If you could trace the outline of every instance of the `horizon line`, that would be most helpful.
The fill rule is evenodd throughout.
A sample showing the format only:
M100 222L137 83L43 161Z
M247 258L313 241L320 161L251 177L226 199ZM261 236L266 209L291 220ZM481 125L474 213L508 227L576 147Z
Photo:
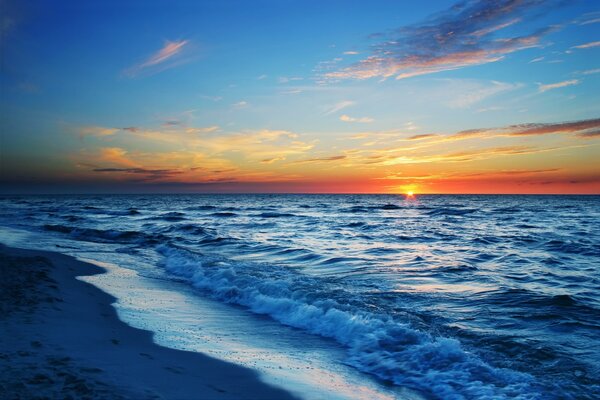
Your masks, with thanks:
M100 195L107 196L130 195L356 195L354 196L362 195L366 196L381 195L406 196L408 193L385 193L381 192L365 193L339 192L174 192L170 193L154 192L124 192L120 193L116 192L83 192L79 193L75 192L65 192L63 193L0 193L0 196L34 196L73 195L95 196ZM414 197L421 196L452 196L456 195L461 196L552 196L600 196L600 193L414 193Z

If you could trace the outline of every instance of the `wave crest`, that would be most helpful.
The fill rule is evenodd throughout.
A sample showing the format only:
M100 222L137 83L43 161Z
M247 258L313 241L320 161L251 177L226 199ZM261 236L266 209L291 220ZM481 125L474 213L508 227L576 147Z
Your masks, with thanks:
M268 315L281 323L334 339L347 348L348 362L356 368L397 384L414 388L439 398L512 398L537 399L534 380L530 375L506 369L494 368L472 354L464 350L457 340L433 336L426 332L415 329L411 325L382 314L376 314L360 309L351 300L352 293L345 293L331 281L303 275L293 270L249 263L236 263L221 259L205 256L168 245L161 245L156 248L164 257L163 267L169 272L185 279L196 288L206 291L219 300L245 306L255 313Z

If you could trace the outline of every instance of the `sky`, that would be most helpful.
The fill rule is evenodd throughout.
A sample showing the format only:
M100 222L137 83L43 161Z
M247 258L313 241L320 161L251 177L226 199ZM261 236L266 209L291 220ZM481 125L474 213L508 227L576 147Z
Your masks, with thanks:
M154 193L204 192L327 193L600 193L600 2L551 0L425 1L210 0L186 1L0 1L0 193Z

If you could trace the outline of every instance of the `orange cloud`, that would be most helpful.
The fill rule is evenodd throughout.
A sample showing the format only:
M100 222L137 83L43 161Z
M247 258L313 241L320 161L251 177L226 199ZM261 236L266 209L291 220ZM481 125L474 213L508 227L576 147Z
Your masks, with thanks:
M89 136L95 136L100 137L109 136L113 135L119 131L119 129L113 128L109 128L98 126L85 126L78 129L80 137Z
M338 161L346 159L348 157L345 155L335 155L337 156L332 156L320 158L314 158L302 160L295 161L294 163L297 164L306 163L325 162Z
M410 137L406 138L409 140L419 140L433 138L438 136L440 135L434 134L421 134L417 135L414 135Z
M121 148L113 147L108 148L101 148L100 153L98 159L100 162L104 162L115 165L133 168L138 168L141 166L127 157L127 151Z

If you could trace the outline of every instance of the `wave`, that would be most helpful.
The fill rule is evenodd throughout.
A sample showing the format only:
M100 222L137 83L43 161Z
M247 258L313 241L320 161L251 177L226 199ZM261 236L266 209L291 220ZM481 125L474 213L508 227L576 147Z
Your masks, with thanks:
M346 223L345 227L354 228L356 227L359 228L366 226L368 224L365 222L352 222L347 224Z
M472 239L472 242L485 245L494 244L501 242L501 239L493 236L479 236Z
M552 251L556 251L569 254L577 254L589 256L600 256L600 244L590 242L581 240L580 241L553 239L546 242L545 245L548 249Z
M294 217L297 215L290 213L268 212L264 212L256 215L257 216L263 218L273 218L290 217Z
M219 300L248 307L252 312L268 315L281 323L334 339L347 349L348 363L362 371L370 373L395 384L410 387L439 398L497 398L532 399L541 398L539 387L531 375L507 369L495 368L469 352L465 351L457 340L434 336L384 314L376 314L357 307L361 303L353 300L353 293L347 293L333 281L304 275L294 270L259 264L232 262L220 258L206 256L173 246L159 245L156 250L164 256L163 267L172 274L185 279L196 288L206 291Z
M177 212L167 212L151 218L152 219L156 219L168 221L180 221L186 219L185 213Z
M456 265L448 265L440 267L435 268L436 273L437 272L444 273L455 273L470 272L477 271L478 269L475 265L467 264L460 264Z
M79 240L95 242L120 243L136 243L146 245L154 245L167 239L165 237L159 234L148 234L136 231L122 231L109 229L107 230L103 230L91 228L77 228L63 225L53 224L46 224L42 227L47 231L52 231L67 234Z
M196 236L201 236L214 235L216 234L216 230L212 228L206 228L198 225L192 224L181 224L179 225L172 225L168 227L166 231L169 232L188 234Z
M507 213L519 213L523 211L523 209L522 208L512 207L499 207L501 208L496 208L492 210L490 210L494 213L500 213L498 214Z
M552 294L538 293L532 290L520 289L503 289L494 294L494 296L489 300L496 303L499 302L516 306L520 306L524 308L527 306L534 306L533 309L537 309L544 306L551 307L570 307L581 306L574 296L566 294Z
M134 208L130 208L126 210L121 210L105 211L101 212L104 214L118 216L128 216L137 215L141 214L140 211Z
M208 205L203 205L199 206L193 206L185 208L185 210L190 211L200 211L213 210L217 208L216 206Z
M237 213L231 212L215 212L217 213L212 213L211 216L220 217L234 217L238 215Z
M341 212L358 213L367 213L374 210L398 210L404 208L398 205L389 203L387 204L383 204L372 206L353 206L348 208L344 208L340 209Z
M342 264L355 262L360 261L365 261L361 258L355 257L330 257L320 262L321 265L327 265Z
M341 212L358 213L365 213L369 212L369 208L361 206L353 206L349 208L344 208L340 210Z
M72 215L63 215L62 218L68 222L81 222L83 221L87 219L85 218L80 216Z
M387 204L377 207L378 208L382 210L397 210L403 208L399 206L394 204Z
M460 216L469 214L474 213L478 210L475 209L463 208L437 208L427 212L428 215L437 216Z

